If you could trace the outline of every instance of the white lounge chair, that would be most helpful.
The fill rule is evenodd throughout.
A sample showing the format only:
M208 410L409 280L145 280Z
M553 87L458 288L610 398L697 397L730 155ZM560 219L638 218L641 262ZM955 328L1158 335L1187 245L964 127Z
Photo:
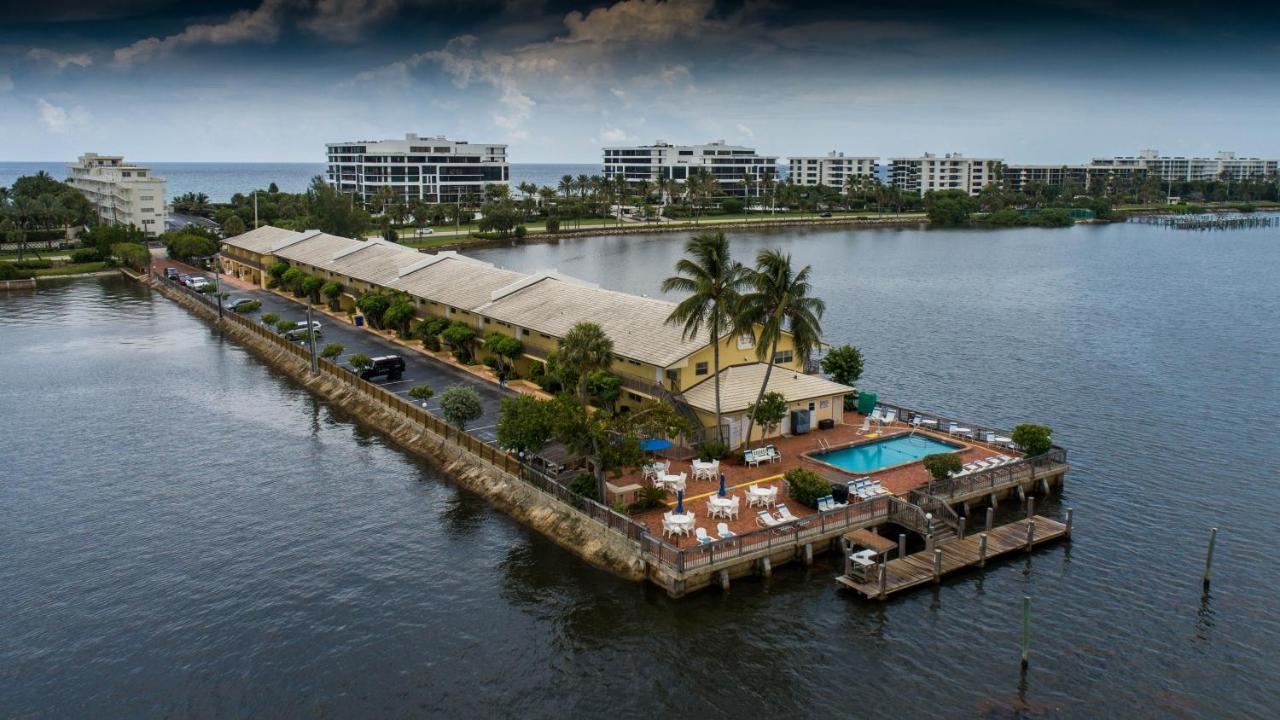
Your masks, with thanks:
M960 426L954 422L950 422L948 430L948 434L955 436L957 435L969 437L973 437L973 430L970 428Z
M888 409L883 412L882 417L884 424L888 425L892 425L896 419L896 415L897 411L893 409Z
M727 523L721 522L717 524L717 532L720 539L724 539L737 536L737 535L728 529Z
M777 505L777 510L782 522L791 522L800 519L793 515L785 503L781 503Z
M832 509L833 500L832 496L825 496L817 500L818 510L821 512L825 512Z
M713 539L709 537L706 530L700 526L695 529L695 536L699 544L708 544L713 542Z
M864 417L863 421L857 432L857 434L861 435L865 434L869 431L870 425L872 421L872 417L869 415Z
M775 518L766 511L759 511L757 514L757 524L762 527L775 528L783 522Z

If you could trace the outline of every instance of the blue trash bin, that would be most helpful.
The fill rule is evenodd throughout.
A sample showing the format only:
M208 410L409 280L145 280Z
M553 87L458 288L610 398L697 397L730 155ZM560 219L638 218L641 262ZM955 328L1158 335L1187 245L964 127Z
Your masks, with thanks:
M364 325L364 318L360 315L354 316L354 321L355 325L359 327Z

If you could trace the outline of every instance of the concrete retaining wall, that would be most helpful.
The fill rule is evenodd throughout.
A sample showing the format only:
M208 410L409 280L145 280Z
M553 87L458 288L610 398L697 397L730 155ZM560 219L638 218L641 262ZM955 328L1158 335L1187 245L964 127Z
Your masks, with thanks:
M308 364L295 355L232 322L224 322L219 325L225 334L318 395L356 417L359 422L380 431L402 447L430 460L461 487L485 497L497 508L593 565L632 581L643 581L646 577L646 564L639 546L620 534L609 529L580 512L407 417L383 405L371 402L350 385L327 375L312 375ZM218 323L216 310L188 296L182 291L150 278L141 281L204 319Z

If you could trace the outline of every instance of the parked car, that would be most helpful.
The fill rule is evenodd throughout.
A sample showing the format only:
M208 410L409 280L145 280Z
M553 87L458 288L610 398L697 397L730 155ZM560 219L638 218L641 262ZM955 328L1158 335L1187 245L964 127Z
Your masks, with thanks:
M187 285L192 276L188 274L183 273L177 275L176 279L178 283L183 285Z
M308 328L306 321L298 321L294 329L285 332L284 337L290 340L305 339ZM317 337L322 335L322 326L320 322L316 321L311 321L310 329Z
M359 376L363 379L369 380L378 377L386 377L388 381L396 381L400 380L405 369L405 360L399 355L389 355L371 358L372 362L371 366L360 371Z
M173 267L166 267L164 273L165 271L165 277L167 280L174 281L178 279L179 275L177 268Z
M240 306L249 304L257 301L251 298L241 297L229 299L226 307L234 311Z
M206 285L211 285L212 281L205 277L201 276L195 276L197 277L192 277L186 282L187 286L193 289L198 289Z

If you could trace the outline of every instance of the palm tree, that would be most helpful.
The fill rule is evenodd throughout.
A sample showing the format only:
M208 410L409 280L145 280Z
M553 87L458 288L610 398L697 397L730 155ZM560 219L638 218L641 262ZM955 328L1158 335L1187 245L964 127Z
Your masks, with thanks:
M757 358L766 363L766 371L754 406L758 406L767 389L780 339L785 331L791 334L795 362L806 366L813 352L820 345L821 329L820 320L825 311L825 302L809 295L812 289L810 281L811 266L807 265L797 272L792 269L791 256L775 248L758 252L755 271L750 272L748 281L753 290L742 295L736 320L738 328L749 328L755 340ZM755 420L750 415L743 443L749 444ZM757 324L761 329L756 333Z
M570 194L574 189L574 178L568 174L564 174L560 180L558 189L565 198L568 198Z
M720 381L720 338L737 330L735 322L741 291L747 282L749 270L731 259L729 244L722 231L694 236L685 246L685 256L675 264L676 275L666 278L661 285L662 291L687 293L688 297L677 305L666 320L667 324L683 324L683 337L687 340L695 338L705 326L713 348L713 384L715 400L715 417L716 437L722 441L721 430L722 423Z
M576 184L580 197L585 197L588 191L592 186L593 178L585 174L579 174L577 177Z
M772 216L776 203L776 192L777 184L772 172L766 172L761 180L761 188L765 194L770 197L770 213Z
M613 358L613 342L599 325L589 322L582 322L571 327L559 344L557 357L560 364L578 374L577 397L584 407L587 403L587 380L590 373L610 369Z

